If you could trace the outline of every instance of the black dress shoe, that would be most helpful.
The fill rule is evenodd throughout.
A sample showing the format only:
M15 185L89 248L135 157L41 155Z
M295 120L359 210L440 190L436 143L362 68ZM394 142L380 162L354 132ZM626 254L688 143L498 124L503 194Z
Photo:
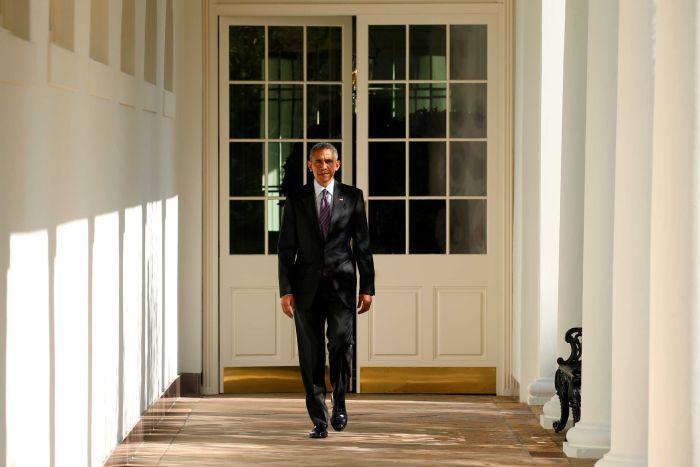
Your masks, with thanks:
M348 416L345 409L334 408L332 413L331 422L332 427L337 431L341 431L345 429L348 421Z
M308 433L309 438L326 438L328 434L327 429L327 424L323 423L318 423L320 424L315 425L312 430Z

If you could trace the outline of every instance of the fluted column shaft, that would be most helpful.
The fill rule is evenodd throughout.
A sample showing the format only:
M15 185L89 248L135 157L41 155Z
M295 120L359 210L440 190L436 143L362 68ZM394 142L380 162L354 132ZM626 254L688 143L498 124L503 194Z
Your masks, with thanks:
M698 102L700 93L700 78L698 68L698 5L696 1L680 0L672 2L658 2L657 7L656 61L652 195L650 279L650 311L649 464L655 466L700 466L700 254L700 175Z
M583 269L582 315L584 338L582 369L582 413L580 422L568 432L564 450L568 456L582 458L600 458L610 449L611 331L612 296L613 214L614 209L617 85L618 0L589 0L586 136Z
M649 319L649 274L651 163L653 119L653 0L620 0L619 17L617 138L615 172L614 237L613 244L612 388L611 397L611 449L597 465L602 466L647 466Z
M556 343L557 355L566 358L570 352L570 345L563 340L566 332L569 328L581 326L582 263L583 235L584 154L585 150L586 120L586 64L588 0L568 0L566 4L564 41L561 159L559 254L558 296ZM559 398L556 394L545 404L540 424L545 428L552 429L552 423L560 417L560 403Z

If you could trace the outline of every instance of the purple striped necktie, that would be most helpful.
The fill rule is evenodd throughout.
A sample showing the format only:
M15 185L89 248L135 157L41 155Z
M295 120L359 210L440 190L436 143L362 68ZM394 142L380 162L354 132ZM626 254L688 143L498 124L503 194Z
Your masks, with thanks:
M319 216L321 230L324 238L324 240L327 236L330 223L330 208L327 196L329 193L325 188L322 192L322 200L321 200Z

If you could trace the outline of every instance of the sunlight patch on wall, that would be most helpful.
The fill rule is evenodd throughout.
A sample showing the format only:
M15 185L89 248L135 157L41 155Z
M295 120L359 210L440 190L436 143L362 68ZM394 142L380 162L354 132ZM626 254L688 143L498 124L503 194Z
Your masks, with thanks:
M92 465L101 465L107 457L114 446L114 440L118 439L119 401L119 361L120 355L119 320L119 212L113 212L95 217L92 265L92 441L91 445Z
M151 403L159 397L162 390L162 364L163 294L163 205L162 201L155 201L147 204L146 211L145 240L145 311L146 315L145 326L146 377L145 379L147 404Z
M6 396L7 447L5 465L49 465L50 442L49 435L50 391L49 316L49 268L47 231L10 234L10 263L7 282Z
M88 464L88 339L88 223L87 218L57 226L56 231L56 252L54 260L54 320L55 412L54 426L55 440L55 467L87 466Z
M142 222L143 210L141 205L125 209L124 213L122 293L123 311L123 392L122 396L123 404L122 418L125 432L134 426L137 422L143 407L141 398L142 390L141 380L142 374L142 356L143 280L143 226Z
M165 325L164 377L166 386L175 379L178 373L178 196L166 199L165 228Z

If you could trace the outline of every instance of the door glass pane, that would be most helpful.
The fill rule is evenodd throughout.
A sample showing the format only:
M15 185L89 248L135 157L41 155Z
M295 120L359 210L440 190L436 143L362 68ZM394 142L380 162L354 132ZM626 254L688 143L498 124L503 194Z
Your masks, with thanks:
M267 176L268 196L275 196L279 195L286 196L292 191L303 184L303 142L272 142L268 144L268 171Z
M416 80L446 80L446 25L411 25L409 32L410 49L409 68L409 79Z
M369 160L369 196L404 196L406 192L405 187L406 171L405 162L405 142L370 142L368 158Z
M230 196L261 196L264 192L264 188L262 185L263 163L263 143L229 143L229 157L230 161L229 166L229 192Z
M446 193L446 142L411 142L409 145L409 152L410 196L444 196Z
M264 138L264 89L263 85L230 85L230 138Z
M341 113L342 109L341 94L341 85L308 85L307 91L308 95L307 108L307 138L336 139L341 138Z
M446 135L446 84L410 84L410 99L409 106L410 114L409 121L411 138L444 138Z
M380 200L368 200L368 218L370 235L371 249L374 254L405 254L405 200L392 201Z
M286 27L270 26L268 30L269 37L268 54L269 72L268 81L303 81L303 27Z
M230 26L229 31L229 80L264 80L264 26Z
M442 254L446 253L446 220L445 216L446 204L446 200L409 200L409 253L414 254Z
M486 254L486 200L450 200L450 253L475 254Z
M452 25L450 29L450 79L458 80L483 80L487 79L487 25Z
M451 108L450 119L450 133L452 137L477 138L486 138L486 126L487 84L478 83L476 84L450 84L450 104Z
M307 65L307 81L341 81L342 57L342 28L338 27L307 27L307 52L308 56Z
M487 196L487 160L486 158L487 142L463 142L451 142L450 147L450 194L456 196Z
M368 128L368 133L370 138L405 138L405 84L371 84L369 88L368 105L369 103Z
M251 200L229 200L230 216L230 254L264 254L264 219L263 215L264 201Z
M286 85L269 85L268 98L269 119L268 123L269 133L268 137L272 139L283 138L303 138L303 90L302 85Z
M369 80L401 80L405 79L406 69L406 37L404 25L388 25L384 26L369 26Z
M341 167L335 172L334 179L339 182L342 182L342 172L343 168L342 163L342 143L338 142L332 142L333 146L335 147L338 152L338 158L341 162ZM306 161L310 150L313 146L322 141L309 141L307 144L307 148L305 152L304 160ZM313 172L307 169L307 180L313 180Z
M267 204L268 230L267 234L268 238L268 254L276 254L283 209L285 201L280 199L268 199Z

